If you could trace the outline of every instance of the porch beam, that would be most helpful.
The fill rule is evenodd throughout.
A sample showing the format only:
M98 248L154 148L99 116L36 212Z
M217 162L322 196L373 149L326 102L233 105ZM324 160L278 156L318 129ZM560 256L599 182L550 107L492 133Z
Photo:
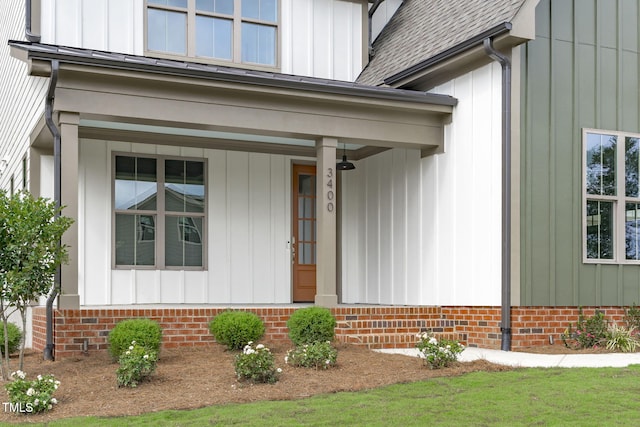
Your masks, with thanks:
M78 290L78 273L79 265L78 261L79 231L78 177L79 171L79 138L78 134L79 120L79 114L62 112L59 117L59 122L61 137L61 204L64 208L62 214L67 217L72 218L74 222L62 237L62 244L67 246L69 259L67 264L62 264L61 283L61 290L58 300L58 308L65 309L79 309L80 305Z
M315 304L324 307L334 307L338 305L337 290L337 271L336 267L337 239L336 234L337 230L336 221L336 156L337 138L323 137L316 141L317 159L316 198L317 202L316 211L317 230L316 243L317 250L316 271L316 289Z

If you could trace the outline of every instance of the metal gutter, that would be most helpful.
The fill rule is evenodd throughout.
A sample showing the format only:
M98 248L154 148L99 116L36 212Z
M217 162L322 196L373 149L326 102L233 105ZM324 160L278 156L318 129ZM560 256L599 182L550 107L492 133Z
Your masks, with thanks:
M384 79L385 84L391 86L415 74L426 70L436 64L454 57L472 48L482 45L483 41L488 38L494 38L509 32L512 28L511 22L504 22L493 27L476 36L454 46L436 55L410 67Z
M502 338L501 347L502 351L510 351L512 334L511 325L511 114L511 92L512 86L511 79L512 70L510 58L496 50L493 45L493 41L490 36L483 41L484 50L492 59L500 63L502 70L502 189L502 295L501 318L501 334Z
M138 56L36 43L32 43L9 40L10 46L27 52L28 59L48 61L56 59L61 63L108 68L129 71L136 71L180 77L197 78L232 83L337 95L354 96L366 98L447 106L455 106L458 100L450 96L417 91L364 85L350 82L269 72L249 70L238 68Z
M25 0L25 38L30 42L34 42L39 43L41 40L41 36L32 33L32 0Z
M60 217L61 199L61 135L59 130L53 120L53 106L55 95L55 90L58 78L59 61L54 58L51 62L51 73L48 90L45 103L45 118L47 126L52 134L54 142L54 199L56 210L56 217ZM59 287L61 283L61 268L59 265L54 276L54 283L47 299L46 304L46 344L43 356L45 360L54 360L54 354L55 346L53 334L53 304L59 292Z

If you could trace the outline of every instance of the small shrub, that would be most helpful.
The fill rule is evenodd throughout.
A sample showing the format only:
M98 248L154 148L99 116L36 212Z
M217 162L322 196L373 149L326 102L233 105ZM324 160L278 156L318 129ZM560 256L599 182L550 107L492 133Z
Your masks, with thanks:
M328 369L336 364L337 356L337 350L331 346L331 342L327 341L325 342L317 342L296 347L295 349L289 350L285 358L285 362L294 366L305 367L312 367L316 369Z
M276 368L273 355L268 348L261 344L253 346L253 342L249 342L244 348L242 353L237 355L235 359L235 371L239 380L249 381L255 383L274 383L278 381L279 375L282 371L280 368Z
M635 303L625 311L625 321L627 325L627 329L636 331L640 331L640 308L637 307Z
M119 360L120 356L128 349L133 340L141 346L153 351L157 354L159 354L162 337L162 331L158 323L152 320L145 318L137 318L135 319L129 319L119 322L111 331L108 336L109 348L110 353L114 360Z
M26 380L26 374L22 371L17 371L11 374L12 381L5 385L9 398L10 402L18 407L20 412L26 414L37 413L50 410L58 403L56 399L53 395L61 383L52 375L38 375L36 379L32 380Z
M580 308L577 322L574 333L571 322L566 331L561 336L562 341L566 347L575 349L605 347L609 338L608 327L608 323L602 312L598 311L591 317L587 318L583 315L582 308Z
M628 328L614 324L608 329L609 338L606 345L607 349L615 351L628 352L633 352L640 345L640 341L637 337L633 328L626 329Z
M417 335L418 341L416 345L425 364L431 369L439 369L447 366L452 362L457 361L459 354L463 351L465 347L457 341L443 338L439 340L434 337L430 332L423 332Z
M231 350L237 350L241 349L250 342L257 341L264 335L265 329L263 321L255 313L240 311L226 311L216 316L209 324L209 329L216 341L226 346Z
M116 372L118 387L136 387L139 382L149 377L155 371L157 364L157 352L140 345L135 341L132 341L131 344L119 358L119 367Z
M287 326L289 330L289 337L295 346L320 342L332 341L334 338L334 330L336 326L336 321L329 309L320 307L308 307L294 311L287 322Z
M9 354L15 353L19 349L22 338L22 333L19 327L14 324L9 322L7 325L8 334ZM0 322L0 353L3 357L5 350L4 331L4 327Z

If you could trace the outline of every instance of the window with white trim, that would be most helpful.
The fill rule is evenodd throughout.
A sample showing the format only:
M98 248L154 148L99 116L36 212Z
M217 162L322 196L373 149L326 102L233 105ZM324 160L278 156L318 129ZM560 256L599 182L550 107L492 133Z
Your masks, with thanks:
M584 261L611 262L625 263L640 261L640 135L627 133L591 130L585 130L584 135L584 208Z
M114 155L114 178L113 182L114 204L114 262L116 267L153 267L161 269L168 268L203 268L205 259L204 230L206 214L205 203L205 163L200 161L159 157L122 155Z
M167 54L272 67L277 66L278 58L277 52L278 40L278 0L147 0L146 12L147 26L147 50L152 53L157 52Z

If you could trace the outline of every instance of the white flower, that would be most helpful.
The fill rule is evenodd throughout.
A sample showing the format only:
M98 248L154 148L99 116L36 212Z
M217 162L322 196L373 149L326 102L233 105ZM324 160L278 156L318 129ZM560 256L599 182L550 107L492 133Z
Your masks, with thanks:
M56 398L52 398L51 401L52 404L56 404L58 403Z
M429 340L429 344L437 345L438 343L437 339L435 337L431 337Z
M41 381L42 379L42 375L38 375L37 377L38 381Z
M136 341L134 340L130 343L133 345L137 344L136 343Z
M288 359L289 359L288 355L284 357L285 363L288 363Z
M25 379L26 377L26 373L20 370L18 370L11 374L12 377L16 376L21 379Z
M131 353L128 349L125 353L126 355L130 355Z
M256 347L256 349L263 349L264 347L264 345L262 344L258 344Z
M132 346L129 346L129 350L133 350L134 348L133 344Z
M33 396L35 394L35 390L33 388L29 388L26 393L29 396Z
M149 357L150 356L146 354L142 357L145 359L148 359Z
M326 365L329 365L331 362L328 358L325 362Z
M282 370L281 368L277 368L276 370L279 374L280 372L281 374Z
M253 343L253 341L250 341L246 344L249 346L251 346Z
M36 398L33 403L35 405L33 406L38 406L40 402L38 398Z
M49 409L47 410L51 410L52 409L52 405L50 403L47 408Z

